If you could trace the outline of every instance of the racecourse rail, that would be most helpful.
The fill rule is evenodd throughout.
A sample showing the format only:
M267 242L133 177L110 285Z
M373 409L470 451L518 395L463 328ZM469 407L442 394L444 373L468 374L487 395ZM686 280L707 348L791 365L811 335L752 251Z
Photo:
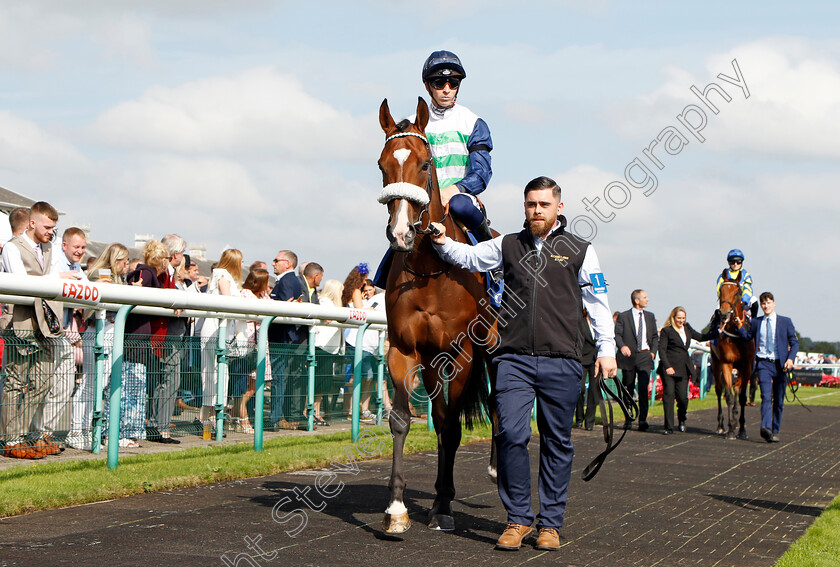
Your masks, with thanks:
M354 357L354 376L352 398L352 434L354 442L358 439L360 426L361 366L364 331L370 329L379 332L378 366L375 398L381 401L384 384L384 346L387 321L385 313L360 309L321 306L317 304L240 298L125 285L103 284L47 277L36 277L0 273L0 303L33 305L37 298L61 301L69 306L96 310L96 331L94 345L95 369L95 392L102 392L106 374L105 363L105 311L116 312L110 384L110 411L108 423L108 440L119 439L120 409L126 319L129 313L158 316L252 320L261 322L257 340L257 374L255 399L254 450L262 451L268 328L273 322L309 326L308 357L307 428L313 431L315 367L315 326L359 327ZM218 373L215 438L222 439L225 416L222 390L228 367L226 325L220 325L216 356ZM94 398L93 423L93 453L99 453L103 430L104 417L102 396ZM706 397L709 381L709 347L697 344L691 349L703 352L699 370L699 398ZM118 442L108 442L107 466L112 469L118 467ZM650 403L654 404L658 374L652 371ZM432 430L431 412L429 407L428 426ZM837 376L836 364L830 371Z
M262 452L268 327L273 323L306 325L310 327L308 346L310 362L315 360L314 326L358 327L354 364L354 384L352 396L352 433L354 441L359 437L362 343L366 329L379 331L377 398L381 400L384 374L384 349L386 318L382 312L295 302L261 300L123 285L103 284L46 277L25 276L0 273L0 303L33 305L38 298L64 302L70 306L96 310L96 331L94 343L95 371L95 392L102 392L105 378L105 311L116 311L110 382L110 404L107 465L112 470L118 466L118 446L123 365L125 320L130 312L147 315L254 320L261 323L257 339L257 366L254 450ZM216 356L218 370L215 439L222 440L225 414L222 389L227 376L227 325L220 325ZM103 430L103 399L96 395L93 416L93 452L98 454ZM313 430L313 418L315 367L310 363L307 400L309 430Z

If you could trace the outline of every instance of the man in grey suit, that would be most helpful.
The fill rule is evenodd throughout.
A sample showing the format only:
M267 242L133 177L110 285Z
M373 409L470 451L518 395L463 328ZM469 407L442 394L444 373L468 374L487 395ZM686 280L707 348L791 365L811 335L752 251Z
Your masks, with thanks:
M659 337L655 316L650 312L645 310L648 304L648 297L644 290L636 289L631 294L632 308L619 314L615 327L615 337L617 350L617 364L622 373L622 382L627 391L627 395L631 397L638 381L639 419L639 431L645 431L649 428L647 423L648 405L648 388L655 355L658 351ZM631 424L626 423L626 428Z

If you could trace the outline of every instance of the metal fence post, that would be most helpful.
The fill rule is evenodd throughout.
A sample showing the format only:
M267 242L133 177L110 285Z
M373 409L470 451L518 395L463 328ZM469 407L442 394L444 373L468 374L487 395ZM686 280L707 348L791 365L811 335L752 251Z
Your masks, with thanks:
M275 316L266 316L261 321L257 341L257 358L256 381L255 404L255 422L253 425L255 430L254 439L254 450L260 453L263 449L264 417L266 364L268 351L268 341L267 336L269 327L275 318Z
M217 380L216 393L216 401L214 408L216 417L215 430L215 440L220 442L223 438L224 416L224 411L226 398L223 394L227 384L228 378L228 358L226 353L227 335L227 320L221 319L219 324L217 345L216 349L217 369L216 376Z
M704 352L701 358L701 368L700 372L699 397L700 399L704 399L707 394L707 387L709 382L708 369L708 363L710 354Z
M354 383L352 395L352 442L358 442L360 413L361 393L361 364L363 355L364 334L370 323L364 323L358 327L354 356Z
M131 305L123 305L118 311L115 319L114 330L113 360L110 384L109 424L108 445L107 468L112 470L117 468L118 464L119 432L121 410L120 406L122 378L124 363L124 333L126 320L129 313L135 306Z
M317 330L315 326L310 326L308 337L308 354L307 356L308 370L307 402L306 407L307 431L313 431L314 427L314 412L315 382L317 363L315 352L316 354L315 339Z
M377 425L381 425L382 418L383 392L383 388L388 387L384 383L384 373L385 359L384 355L385 335L385 331L380 330L378 333L379 343L378 341L377 359L378 363L377 368L376 399L376 407Z
M657 369L659 362L659 357L658 352L654 358L654 364L652 372L652 377L650 381L651 387L650 397L649 404L651 408L655 405L656 393L656 386L659 379ZM664 388L664 382L663 384L663 390Z
M101 450L102 431L104 418L102 393L104 384L105 364L106 355L105 352L105 322L106 312L103 310L97 310L95 314L95 321L96 327L93 352L94 352L94 392L91 435L92 451L93 454L100 454Z

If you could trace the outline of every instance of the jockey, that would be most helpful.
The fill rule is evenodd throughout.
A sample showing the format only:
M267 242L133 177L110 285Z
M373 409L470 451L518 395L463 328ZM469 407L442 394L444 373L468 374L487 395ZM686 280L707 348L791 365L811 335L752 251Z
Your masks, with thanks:
M489 129L485 121L465 107L455 103L462 79L467 75L457 55L448 51L434 51L423 64L422 79L431 99L429 120L425 132L434 161L442 204L449 207L449 214L468 228L479 242L492 239L489 222L482 211L475 196L484 191L492 175L490 152L493 146ZM374 278L375 286L384 288L394 251L389 250L381 262ZM407 120L414 121L417 116L410 116Z
M745 268L743 268L744 254L740 249L731 249L726 257L729 265L728 272L730 279L737 279L740 272L741 299L745 309L749 309L752 318L756 317L759 305L757 298L753 296L752 289L752 280L751 276ZM723 280L722 272L717 279L716 286L718 297L720 296L720 287Z
M433 155L441 198L444 205L448 203L450 214L469 228L480 242L492 238L488 221L482 212L475 196L484 191L492 175L490 152L493 146L489 129L485 121L465 107L456 103L460 83L466 77L466 73L458 57L450 51L435 51L425 61L422 72L422 80L431 98L429 122L425 131Z

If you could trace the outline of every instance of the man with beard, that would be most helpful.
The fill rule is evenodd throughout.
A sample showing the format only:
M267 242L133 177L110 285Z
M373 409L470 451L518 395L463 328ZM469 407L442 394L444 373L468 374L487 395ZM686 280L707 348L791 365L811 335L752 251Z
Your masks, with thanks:
M581 356L582 340L578 332L583 306L589 311L598 350L594 373L612 377L616 374L615 345L604 277L591 244L567 232L560 189L554 181L546 177L538 177L527 184L524 191L526 228L519 233L500 236L472 247L446 239L443 224L432 223L441 234L432 237L439 255L445 260L476 272L502 267L505 285L499 322L500 346L493 352L496 371L496 401L500 429L496 436L498 451L498 489L507 513L507 527L495 546L499 549L516 550L532 532L535 516L531 502L531 480L527 445L531 437L530 414L536 397L540 439L540 460L539 481L540 513L536 516L538 532L537 549L556 550L560 548L559 529L563 523L573 456L571 429L582 376Z

